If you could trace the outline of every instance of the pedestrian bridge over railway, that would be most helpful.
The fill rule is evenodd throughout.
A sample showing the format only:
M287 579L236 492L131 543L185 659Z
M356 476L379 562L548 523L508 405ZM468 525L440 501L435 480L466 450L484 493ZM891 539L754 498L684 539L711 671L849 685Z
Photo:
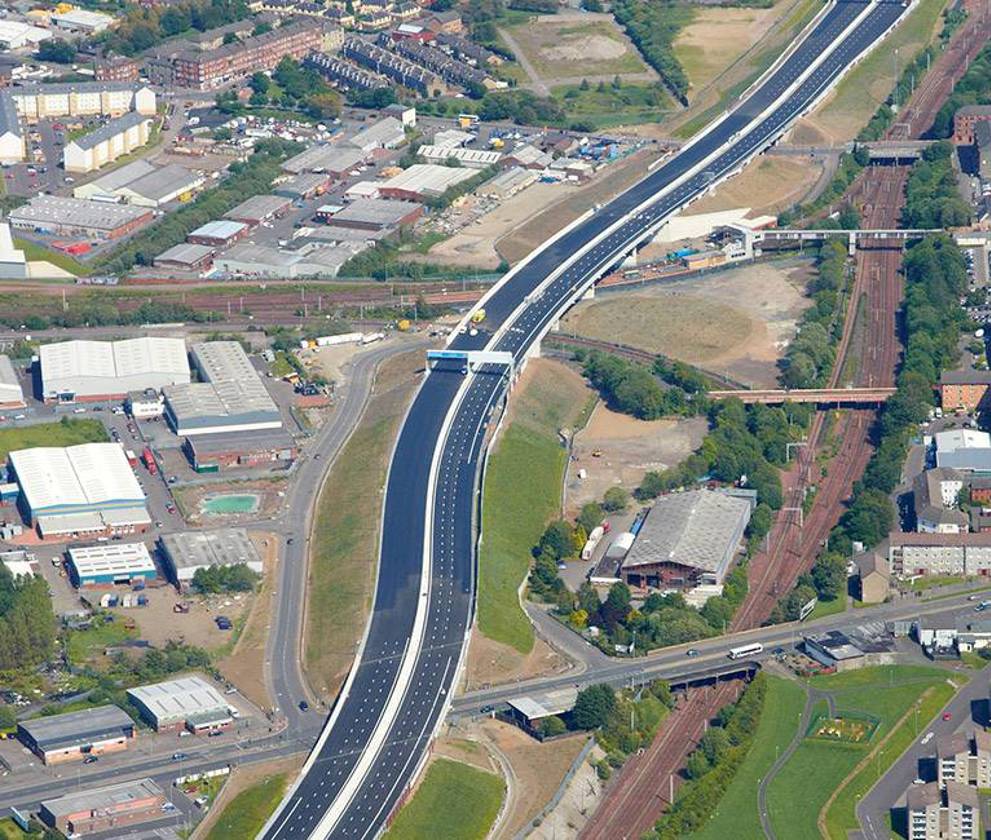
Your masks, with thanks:
M803 403L811 403L838 407L849 406L877 405L885 401L897 391L894 387L862 387L858 388L733 390L710 391L708 395L714 399L737 398L748 404L758 403L772 405L786 402Z
M843 230L787 229L778 228L755 231L753 241L754 248L760 248L761 243L797 242L820 242L829 239L846 238L850 255L855 253L858 244L867 240L900 246L909 240L921 238L929 234L941 232L934 229L883 229L871 230L865 229Z

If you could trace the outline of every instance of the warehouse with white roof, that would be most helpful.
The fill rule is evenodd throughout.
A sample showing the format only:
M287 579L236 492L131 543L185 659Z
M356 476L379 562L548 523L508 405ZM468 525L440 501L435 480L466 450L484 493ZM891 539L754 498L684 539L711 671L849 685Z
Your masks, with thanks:
M26 519L39 530L43 537L54 536L129 533L145 529L150 522L143 492L121 446L115 443L88 443L65 447L38 447L13 451L8 454L8 466L20 489L19 504Z
M158 577L156 567L145 544L140 542L130 543L109 542L90 546L71 547L68 552L70 577L75 587L104 586L118 584L129 584L137 580L149 581Z
M10 358L6 355L0 355L0 409L20 408L25 406L22 388Z
M183 587L189 584L199 569L233 566L243 564L258 574L263 573L263 563L254 544L244 528L227 528L208 531L190 531L167 534L160 536L160 546L165 572L171 581Z
M197 734L229 727L234 722L229 706L214 686L199 676L193 675L159 683L128 689L127 695L139 710L143 719L158 732L188 729Z
M178 338L158 337L143 337L112 342L79 340L42 345L39 350L42 395L45 401L72 402L123 398L129 392L190 382L190 370L184 341Z

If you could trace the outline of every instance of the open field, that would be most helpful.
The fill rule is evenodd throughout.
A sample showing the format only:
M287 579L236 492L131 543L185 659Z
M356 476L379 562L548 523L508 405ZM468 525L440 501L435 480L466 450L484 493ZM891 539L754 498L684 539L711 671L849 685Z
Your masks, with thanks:
M830 743L814 738L806 738L771 783L768 792L768 811L772 822L780 836L796 840L818 840L820 834L817 823L819 813L831 795L864 757L882 746L882 741L926 689L945 703L952 693L943 670L922 666L881 666L830 676L813 678L810 683L813 687L833 694L838 714L857 712L875 716L880 722L871 742L855 743ZM899 752L885 749L882 755L882 763L894 760ZM831 811L841 807L845 814L846 795L836 800ZM914 738L914 722L908 722L908 734ZM870 784L876 778L872 761L870 765ZM925 720L931 718L940 706L935 706ZM856 792L862 794L866 788L858 788ZM850 816L854 802L850 799ZM920 727L924 721L920 712Z
M87 419L64 418L60 422L40 424L15 428L0 429L0 460L5 461L9 452L21 449L41 446L62 447L91 442L104 442L109 439L103 425L99 420Z
M389 840L426 840L430 838L443 838L447 840L484 840L498 813L505 790L505 784L499 776L447 758L439 758L432 762L413 796L401 810L384 836Z
M531 551L547 522L560 513L562 478L567 455L559 439L558 430L575 427L593 396L581 378L561 363L535 359L525 369L508 415L505 428L489 460L484 484L478 590L478 627L482 634L523 654L530 652L534 639L532 628L519 603L518 590L528 571Z
M552 88L551 94L566 110L570 119L591 125L600 130L617 126L640 123L656 123L664 119L675 107L671 98L663 88L656 84L625 84L616 90L610 83L603 83L601 90L598 84L593 84L584 91L579 84L562 85Z
M774 387L778 378L776 364L795 332L798 318L809 303L803 294L808 278L809 264L803 260L753 265L654 286L641 287L632 292L604 295L576 306L562 319L562 331L607 341L617 342L686 362L756 387Z
M342 684L360 639L373 594L382 494L396 431L418 379L417 371L422 369L422 351L415 351L391 358L382 364L377 374L372 397L360 422L334 464L317 506L307 589L310 607L305 614L304 661L307 674L315 690L325 696L332 696Z
M714 192L693 203L686 214L691 216L740 208L749 208L748 217L752 218L761 215L776 215L783 210L807 199L822 175L824 169L822 161L804 157L790 157L761 155L749 163L740 174L717 186Z
M648 470L660 470L679 463L700 446L708 425L705 417L673 418L646 421L612 411L600 401L596 406L586 427L575 436L572 448L573 460L569 466L565 490L567 515L575 515L586 502L600 500L608 488L618 484L629 490L639 485ZM581 468L587 470L587 477L581 480L577 474Z
M208 818L210 825L204 824L198 833L205 840L226 840L253 837L257 834L277 806L301 762L294 759L280 762L275 766L253 768L243 771L236 769L219 796Z
M564 80L591 77L638 74L654 74L609 14L562 14L533 16L525 21L504 27L505 34L522 50L521 64L534 70L540 82L550 84Z
M809 116L799 121L790 133L789 141L798 144L838 144L854 139L896 85L896 64L903 69L938 33L941 26L941 13L947 0L920 0L917 6L897 28L838 84L820 106ZM900 55L896 63L895 50Z
M693 840L724 840L731 837L752 838L763 836L756 806L756 793L758 782L770 769L779 753L783 752L794 736L805 702L804 691L796 682L770 675L764 708L752 747L733 780L727 788L712 819L699 831L692 835Z
M689 100L693 101L696 92L703 89L731 67L763 37L773 22L784 15L793 3L788 0L779 0L771 8L729 8L721 6L700 6L695 8L692 21L680 31L674 42L674 54L681 64L690 81Z

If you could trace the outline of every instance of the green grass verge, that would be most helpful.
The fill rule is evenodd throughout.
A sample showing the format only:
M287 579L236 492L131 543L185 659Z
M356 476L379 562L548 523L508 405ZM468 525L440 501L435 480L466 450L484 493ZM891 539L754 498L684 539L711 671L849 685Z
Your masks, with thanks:
M805 702L805 694L800 685L793 681L769 675L764 707L752 747L720 801L711 821L702 829L690 836L696 840L725 840L730 837L751 838L762 837L762 831L756 807L756 791L760 780L770 769L779 753L783 752L794 736Z
M46 247L34 242L15 237L14 242L15 248L23 250L28 261L46 261L76 276L88 274L89 269L70 255Z
M812 620L844 612L846 610L847 602L845 594L830 601L819 600L807 620Z
M206 835L205 840L229 840L229 838L247 838L255 836L278 805L287 785L287 774L279 774L265 779L241 792L228 803L211 829Z
M65 418L62 422L41 424L0 430L0 460L5 460L8 453L16 450L40 446L61 447L90 442L103 442L108 440L106 430L100 421L93 419L74 419Z
M968 578L961 576L930 576L926 575L909 584L909 588L915 591L923 591L942 586L959 584L967 582Z
M443 838L447 840L483 840L488 834L500 808L505 788L504 782L499 776L444 757L431 764L423 781L410 801L402 808L385 837L389 840L426 840L430 838Z
M288 359L286 352L280 351L275 355L275 361L271 364L270 369L273 376L280 378L291 374L295 369Z
M838 712L861 712L877 717L879 725L871 741L860 744L823 742L815 739L806 739L771 783L768 792L769 816L778 836L796 840L820 840L817 824L818 814L831 795L856 766L889 732L902 715L910 709L922 692L931 687L946 686L946 671L924 666L882 666L842 674L813 678L810 682L812 686L833 693ZM884 759L890 763L897 755L886 750ZM914 718L909 724L909 735L914 731ZM870 769L873 779L874 767L871 763ZM923 719L920 711L920 728Z
M25 832L14 822L12 818L0 819L0 840L22 840L31 836Z
M479 629L486 637L510 646L523 653L531 651L534 641L533 630L519 602L518 590L529 569L532 550L548 521L559 514L563 476L567 455L558 438L558 430L572 426L585 408L588 398L583 382L555 367L540 368L515 396L514 413L489 462L484 482L482 518L483 534L479 557L478 610Z
M931 687L918 705L917 724L916 715L912 714L893 731L890 737L878 750L877 759L861 769L840 792L827 811L825 817L827 832L830 840L846 840L848 833L859 829L855 811L858 802L895 761L911 744L920 732L919 727L924 727L952 697L956 690L945 682L939 682Z
M555 87L551 91L552 96L567 112L569 120L590 124L599 129L628 124L640 124L658 122L673 110L673 104L669 95L657 84L624 84L617 90L607 83L601 91L596 83L583 91L580 85L567 85Z

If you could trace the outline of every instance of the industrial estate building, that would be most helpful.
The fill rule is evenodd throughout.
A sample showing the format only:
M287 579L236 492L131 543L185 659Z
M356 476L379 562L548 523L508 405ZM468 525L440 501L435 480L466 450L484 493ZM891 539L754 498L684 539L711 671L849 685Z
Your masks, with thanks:
M349 141L351 145L367 154L377 149L392 149L401 146L406 140L404 125L394 117L386 117L359 132Z
M379 199L359 199L347 205L342 209L326 215L325 220L334 226L367 231L379 231L413 224L423 215L423 206L414 202ZM317 216L321 215L318 209Z
M179 436L282 428L282 419L278 408L240 344L232 341L216 341L194 344L191 353L194 364L202 382L170 386L163 389L166 400L166 415L172 427Z
M349 144L336 145L328 144L317 144L285 161L281 166L283 171L293 174L299 174L305 172L322 172L337 177L345 175L361 164L367 157L367 153Z
M233 719L229 706L214 686L198 676L192 675L159 683L128 689L126 694L139 710L143 719L157 732L179 731L186 729L196 734L225 729L232 725Z
M73 193L75 198L108 201L122 201L132 205L156 208L171 201L189 198L194 192L205 184L205 178L200 174L177 164L171 164L161 167L154 166L143 159L139 159L94 180L74 188Z
M10 358L6 355L0 355L0 409L20 408L25 406L22 388Z
M48 195L37 195L29 203L12 210L8 215L8 221L13 229L49 235L80 236L95 240L116 239L127 235L151 222L154 217L152 211L146 208Z
M228 528L209 531L188 531L162 535L160 539L160 548L166 573L171 581L182 587L189 585L198 570L213 567L233 566L243 564L259 575L263 573L263 562L246 530L239 528Z
M160 818L166 798L161 788L150 779L141 779L72 793L62 797L41 802L39 816L44 823L68 836L76 836L112 830L120 831L125 827Z
M417 150L417 155L421 157L428 163L443 164L450 159L458 161L459 165L469 169L475 169L479 170L498 165L502 156L499 152L481 149L467 149L459 146L455 147L431 145L422 145Z
M147 581L157 579L157 571L155 565L145 544L140 542L128 543L109 542L91 546L73 547L68 550L70 578L76 587L105 586L120 584L130 584L136 581Z
M284 197L269 195L256 195L243 202L224 214L224 218L240 222L254 227L262 223L282 216L289 212L292 207L292 202Z
M473 177L478 173L466 168L444 166L433 164L415 164L379 184L378 190L382 197L419 201L429 198L438 198L448 190Z
M51 25L55 28L67 31L94 34L102 31L113 25L114 19L111 15L78 8L70 8L64 11L56 11L50 18Z
M4 19L0 21L0 48L12 51L28 48L35 48L43 41L52 38L52 33L46 29L17 21Z
M43 345L38 350L42 396L47 401L67 402L123 399L129 392L190 382L191 376L184 341L178 338L145 337L110 342L106 341L75 340Z
M186 242L218 248L225 247L246 236L250 231L249 227L243 223L231 220L215 220L206 223L189 233Z
M136 112L130 112L107 122L95 131L68 142L63 149L63 165L67 172L85 173L98 169L122 156L131 152L147 143L151 132L151 118Z
M623 580L630 586L651 588L692 587L699 585L721 585L735 555L740 549L751 514L757 503L754 491L734 490L697 490L660 496L647 515L633 544L622 563L621 574Z
M47 765L58 764L83 759L89 755L98 755L126 750L136 734L134 721L117 706L107 705L61 714L20 721L17 728L18 739Z
M154 260L155 267L171 269L188 272L201 272L209 269L213 261L214 249L207 245L180 243L159 254Z
M196 472L216 472L221 470L242 467L289 466L297 456L298 448L292 436L284 430L253 431L187 436L183 448Z
M216 259L215 266L218 271L229 276L289 279L313 277L333 278L337 276L341 268L352 256L366 247L363 237L361 242L351 244L355 247L310 244L296 251L288 251L272 247L243 243L236 245Z
M128 533L144 530L150 523L143 492L120 445L113 443L88 443L63 448L39 447L13 451L8 454L8 466L19 487L19 504L26 520L38 528L43 537L73 535L98 535Z
M156 114L156 99L154 91L149 86L133 83L105 82L75 82L71 83L21 85L8 90L20 116L29 121L50 117L73 116L115 116L131 111L150 116Z

